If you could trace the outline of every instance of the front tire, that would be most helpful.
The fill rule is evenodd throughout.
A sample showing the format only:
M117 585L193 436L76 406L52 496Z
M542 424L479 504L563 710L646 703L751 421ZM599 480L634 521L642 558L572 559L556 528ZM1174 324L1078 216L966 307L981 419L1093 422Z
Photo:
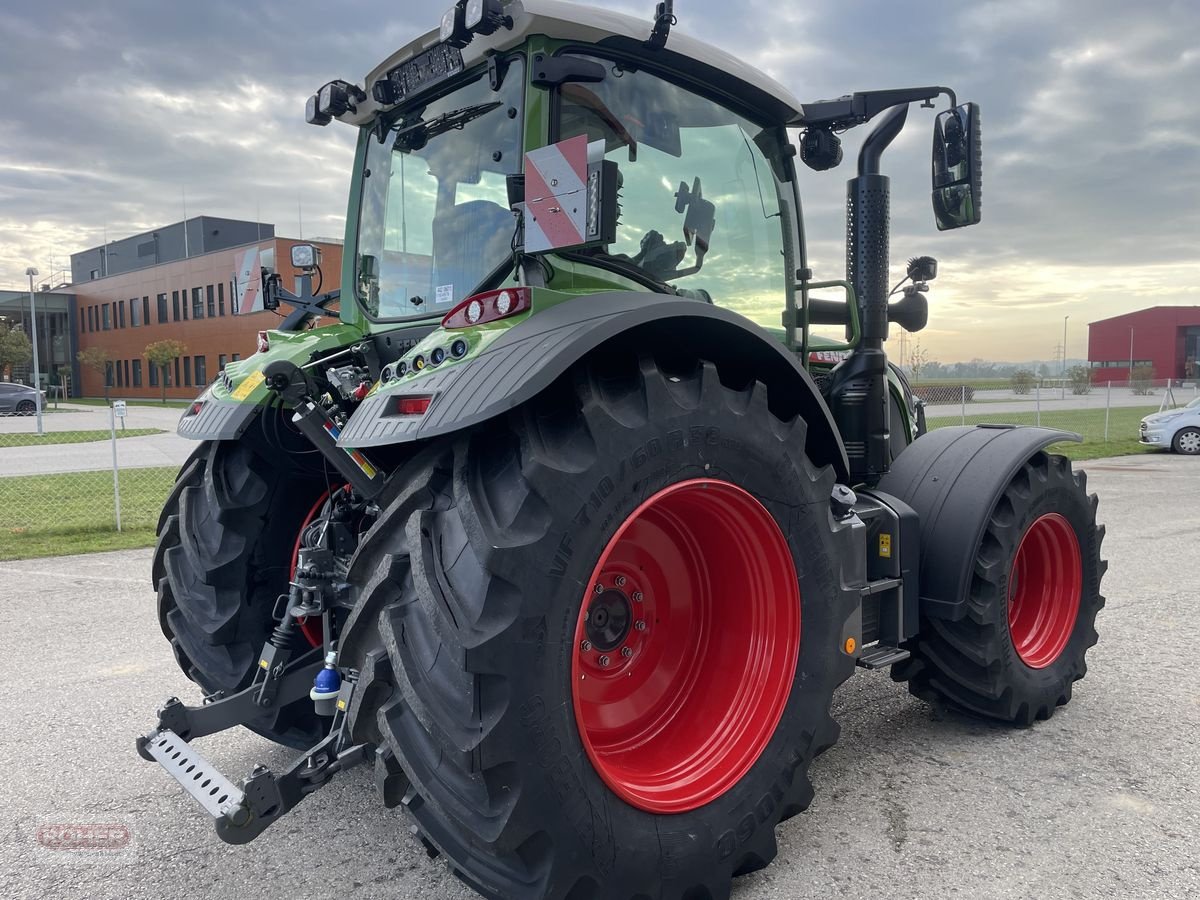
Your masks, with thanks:
M1104 604L1099 585L1107 564L1099 558L1104 529L1096 524L1096 496L1087 494L1085 473L1073 471L1066 457L1038 452L1018 470L996 501L976 555L963 618L956 621L922 615L919 635L907 644L913 658L892 668L893 679L908 682L911 693L925 700L943 701L971 713L1023 726L1048 717L1072 698L1072 685L1086 674L1085 654L1097 641L1095 617Z
M232 693L248 685L255 673L259 652L275 624L273 614L278 596L287 591L297 535L307 512L325 489L324 483L291 467L285 452L269 458L265 447L259 448L257 430L236 441L207 442L199 447L182 469L160 517L152 574L158 598L159 623L183 672L206 692ZM322 737L326 722L317 717L307 697L280 710L273 725L262 732L267 738L302 750L312 746Z
M357 739L381 742L387 769L407 778L404 801L428 845L448 855L454 873L490 898L724 898L734 876L763 867L776 855L774 827L812 801L808 765L838 734L828 710L832 691L854 668L840 648L857 596L844 587L836 562L851 558L851 530L830 517L833 470L814 468L804 453L805 423L774 416L762 384L727 385L711 363L664 366L632 356L585 363L505 422L433 445L396 479L379 522L361 547L350 576L360 593L342 646L358 654L361 699L350 711ZM658 668L661 684L637 671L642 661ZM745 752L722 755L723 746L740 742ZM760 560L763 574L750 575L749 559Z
M1200 455L1200 428L1188 427L1178 431L1172 440L1172 447L1178 453L1186 455Z

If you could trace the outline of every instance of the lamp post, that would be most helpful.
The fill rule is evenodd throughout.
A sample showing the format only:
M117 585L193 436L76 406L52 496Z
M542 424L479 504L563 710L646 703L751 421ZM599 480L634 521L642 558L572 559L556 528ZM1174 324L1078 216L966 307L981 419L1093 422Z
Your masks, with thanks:
M36 425L38 435L43 434L42 410L38 345L38 337L34 283L34 279L38 274L38 270L33 267L27 267L26 274L29 278L33 365L33 385L35 393Z

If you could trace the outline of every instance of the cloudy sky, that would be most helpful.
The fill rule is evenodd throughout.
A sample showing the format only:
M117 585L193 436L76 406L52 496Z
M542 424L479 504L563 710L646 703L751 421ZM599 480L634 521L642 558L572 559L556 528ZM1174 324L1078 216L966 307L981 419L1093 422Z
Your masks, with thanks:
M772 0L676 0L681 29L755 62L805 100L863 89L941 83L983 106L985 194L982 225L938 235L929 206L927 157L932 113L914 108L906 130L884 161L893 182L893 264L919 252L940 258L942 272L931 293L931 323L920 339L936 360L1050 358L1069 315L1068 355L1086 355L1086 322L1151 304L1200 304L1200 5L1191 0L1000 0L811 0L785 5ZM199 3L56 0L50 3L7 4L0 12L0 95L6 98L0 131L0 288L20 288L30 263L45 273L65 268L70 252L181 218L185 191L188 212L267 220L284 235L341 235L353 137L349 127L314 128L303 124L304 99L333 76L358 80L389 52L438 23L447 0L407 0L403 3L210 1ZM847 165L825 174L802 170L806 223L817 277L841 277L844 184L865 128L847 136ZM649 19L654 0L602 0L599 4Z

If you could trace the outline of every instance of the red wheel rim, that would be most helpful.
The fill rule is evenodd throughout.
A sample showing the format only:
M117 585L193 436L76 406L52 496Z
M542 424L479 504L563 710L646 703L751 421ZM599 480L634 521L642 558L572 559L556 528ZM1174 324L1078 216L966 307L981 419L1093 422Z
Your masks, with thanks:
M727 482L697 478L673 484L648 498L618 528L597 562L577 622L572 669L574 713L585 750L599 776L620 797L637 808L656 813L681 813L711 802L737 783L757 761L780 723L795 674L801 631L800 592L790 549L774 518L749 492Z
M1029 667L1037 669L1048 667L1059 657L1069 641L1078 616L1082 590L1082 567L1079 543L1071 524L1059 513L1049 513L1041 516L1030 525L1018 547L1009 581L1008 600L1008 622L1013 644L1022 661Z

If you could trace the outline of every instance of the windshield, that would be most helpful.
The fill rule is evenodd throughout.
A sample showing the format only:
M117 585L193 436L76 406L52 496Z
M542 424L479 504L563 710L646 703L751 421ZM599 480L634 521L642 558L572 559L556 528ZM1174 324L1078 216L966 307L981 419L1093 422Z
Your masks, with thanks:
M643 70L624 69L610 61L598 60L608 72L602 83L564 84L559 93L559 141L585 133L591 141L605 141L605 157L618 163L620 215L614 244L587 253L611 266L633 270L649 280L733 309L764 326L778 327L785 302L792 251L780 206L790 204L791 186L778 180L780 133L757 124L716 103Z
M356 280L359 300L372 318L398 318L441 314L476 290L488 277L511 262L515 220L508 205L506 175L520 173L524 77L522 62L516 57L507 68L500 91L492 91L484 70L449 94L395 115L383 141L369 136L364 169L356 261Z

